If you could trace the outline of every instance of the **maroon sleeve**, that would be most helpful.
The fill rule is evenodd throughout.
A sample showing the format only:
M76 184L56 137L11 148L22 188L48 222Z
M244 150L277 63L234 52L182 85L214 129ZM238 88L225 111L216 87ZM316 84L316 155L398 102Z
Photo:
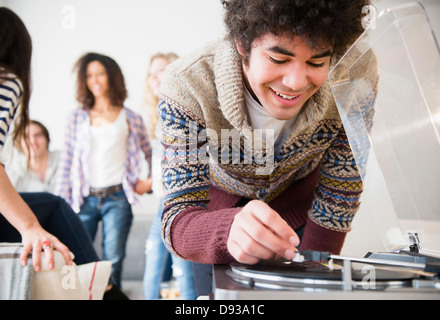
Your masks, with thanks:
M212 185L209 192L210 201L207 209L200 207L189 207L178 214L172 223L171 232L171 240L174 251L186 259L208 264L227 264L234 261L227 248L227 241L230 229L235 216L243 207L236 207L241 198L226 192ZM313 200L313 182L317 177L311 177L304 179L292 185L280 196L270 204L294 229L306 224L303 236L300 245L300 250L316 250L329 251L334 254L338 254L341 250L347 233L330 230L317 224L306 216Z
M333 254L339 254L343 246L346 237L346 233L332 230L323 227L317 224L308 217L307 221L302 239L298 250L310 250L327 251Z
M186 259L207 264L227 264L234 261L227 248L227 241L230 229L235 216L242 208L230 208L211 211L197 207L190 207L179 213L174 220L171 229L171 238L174 250L180 255Z
M207 210L201 207L190 207L184 210L177 215L172 224L171 231L171 241L173 245L173 249L180 255L186 259L202 263L211 264L227 264L234 261L227 248L227 240L229 236L229 231L235 216L242 208L236 206L242 197L225 192L214 185L210 185L209 196L210 199Z
M208 264L227 264L234 261L227 248L227 240L229 235L229 231L235 216L242 208L234 208L222 209L214 211L193 207L183 211L178 215L173 223L171 231L172 242L174 246L174 250L187 259ZM334 254L339 254L345 241L346 233L331 230L320 226L308 218L299 250L311 250L328 251Z

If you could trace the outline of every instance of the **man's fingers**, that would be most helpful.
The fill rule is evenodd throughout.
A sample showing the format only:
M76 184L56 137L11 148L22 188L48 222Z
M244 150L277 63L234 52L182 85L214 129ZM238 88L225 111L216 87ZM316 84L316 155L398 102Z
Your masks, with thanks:
M254 222L252 227L248 228L249 236L253 238L255 241L268 250L274 255L274 253L280 256L282 256L288 259L293 259L294 255L294 245L288 241L289 238L281 237L279 235L272 227L262 223L258 219L254 218ZM284 234L289 234L289 232L285 230ZM286 225L287 228L291 228L289 227Z
M264 241L264 246L273 245L277 246L281 245L285 249L279 248L278 250L274 250L281 256L285 256L286 250L291 250L299 244L299 238L295 232L280 215L267 204L260 201L253 201L249 203L249 209L253 217L257 220L257 224L254 224L255 232L253 236ZM275 248L270 247L271 249Z
M254 216L264 225L269 229L270 229L279 237L287 241L290 245L297 246L299 245L299 238L294 231L281 216L268 205L260 201L256 201L251 204L256 207L250 207Z
M252 238L246 231L242 226L242 222L238 216L236 216L233 225L231 226L230 235L228 238L227 246L230 253L238 262L248 264L253 264L257 263L261 259L269 259L274 256L273 252L261 245Z
M231 241L229 242L228 243L228 249L230 253L238 262L246 264L254 264L258 263L261 258L259 257L254 256L246 252L237 241Z
M235 259L240 262L249 264L258 262L261 259L272 259L277 256L281 256L287 259L293 259L296 251L295 247L299 242L296 234L280 216L266 204L260 201L251 201L236 215L230 231L230 235L228 241L228 248Z

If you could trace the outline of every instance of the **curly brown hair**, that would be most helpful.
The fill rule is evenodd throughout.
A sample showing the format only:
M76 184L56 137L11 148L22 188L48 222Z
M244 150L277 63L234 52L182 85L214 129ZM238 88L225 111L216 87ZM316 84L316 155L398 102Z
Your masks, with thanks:
M96 53L86 53L75 64L74 68L77 72L77 93L76 97L78 101L84 109L90 109L94 107L95 99L92 93L87 86L87 67L90 62L97 61L103 65L107 73L109 85L109 96L111 103L115 106L122 106L127 96L127 92L123 75L121 69L114 59L104 55Z
M363 7L369 4L369 0L248 0L222 0L223 4L226 10L225 17L225 22L229 38L238 42L248 58L254 40L269 32L275 35L283 35L287 34L304 38L309 46L315 49L332 45L334 55L342 55L364 30L362 26L362 20L364 16L362 12Z

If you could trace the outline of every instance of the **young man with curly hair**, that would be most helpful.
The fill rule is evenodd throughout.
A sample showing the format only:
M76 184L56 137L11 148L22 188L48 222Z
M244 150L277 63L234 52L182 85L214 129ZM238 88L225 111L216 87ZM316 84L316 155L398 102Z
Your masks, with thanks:
M298 249L324 250L339 254L353 218L359 206L362 184L346 135L327 81L329 70L362 32L362 8L369 3L365 0L348 1L340 0L230 0L225 3L225 21L228 32L227 37L177 61L169 66L163 82L159 110L165 151L162 166L165 199L162 223L162 234L167 247L178 256L203 264L224 264L235 261L253 265L262 259L286 258L292 259Z

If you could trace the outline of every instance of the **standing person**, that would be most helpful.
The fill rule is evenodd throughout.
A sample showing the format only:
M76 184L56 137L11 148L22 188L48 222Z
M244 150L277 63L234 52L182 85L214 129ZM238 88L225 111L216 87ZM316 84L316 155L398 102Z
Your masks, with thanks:
M6 167L8 175L16 190L20 192L54 192L56 177L56 171L58 166L59 152L49 150L50 138L49 131L41 122L31 119L26 128L26 140L23 140L17 148L19 151L17 159L13 157Z
M20 259L23 265L27 265L27 257L32 252L32 263L35 271L41 270L41 254L43 249L47 260L48 268L53 269L54 265L53 253L54 248L62 254L67 265L72 264L72 259L69 253L69 248L75 256L74 260L75 264L83 264L99 260L89 236L78 217L62 199L48 193L17 193L6 174L4 164L6 155L3 151L6 138L9 134L15 143L25 140L26 128L29 120L28 111L30 95L30 68L32 49L32 42L29 34L21 19L7 7L0 7L0 154L0 242L22 242L23 248Z
M174 61L179 57L174 53L156 53L150 60L146 84L145 103L145 119L148 123L149 135L152 139L153 152L152 171L152 188L153 192L159 199L159 205L157 214L150 228L146 244L146 264L143 282L145 298L150 300L160 298L160 284L164 279L167 272L168 262L171 258L175 277L180 288L181 296L187 300L192 300L196 298L192 269L192 265L190 261L186 261L169 253L164 244L160 234L161 224L162 202L163 190L162 192L161 171L162 147L160 139L161 137L160 127L158 125L158 97L160 90L160 85L165 69L169 63Z
M226 264L235 261L255 265L259 260L281 257L292 259L298 249L326 250L335 253L340 252L352 220L359 206L362 182L327 80L329 70L362 32L362 9L369 1L273 0L225 0L225 21L228 35L225 39L209 45L169 66L162 83L159 110L164 146L163 170L164 200L162 231L166 246L176 255L202 264ZM376 80L376 68L373 56L365 65L365 76Z
M93 239L96 234L98 222L102 220L103 234L103 259L112 261L112 278L118 287L121 287L122 266L128 237L133 217L131 205L135 203L135 192L142 194L152 188L139 178L142 161L140 155L142 151L146 161L151 164L151 148L145 127L141 116L123 106L127 93L122 72L117 63L110 57L95 53L87 53L78 60L75 66L77 73L77 99L81 106L72 112L67 124L65 146L59 164L56 192L69 203L80 218ZM145 185L145 187L135 189L138 185Z

